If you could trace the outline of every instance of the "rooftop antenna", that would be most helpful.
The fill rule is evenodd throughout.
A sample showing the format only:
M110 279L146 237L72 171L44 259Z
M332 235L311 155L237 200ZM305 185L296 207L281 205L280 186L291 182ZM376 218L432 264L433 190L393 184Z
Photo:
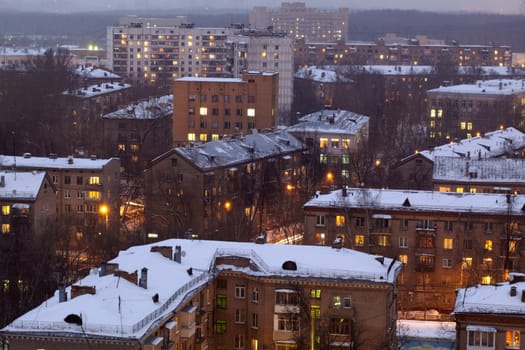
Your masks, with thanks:
M14 179L16 182L16 139L15 134L16 134L14 130L11 131L11 132L13 144L13 158L14 164L13 162Z

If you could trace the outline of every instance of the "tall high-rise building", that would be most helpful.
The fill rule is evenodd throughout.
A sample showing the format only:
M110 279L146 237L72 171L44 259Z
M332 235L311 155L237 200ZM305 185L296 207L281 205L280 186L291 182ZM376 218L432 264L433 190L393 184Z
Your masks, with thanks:
M346 40L348 33L348 8L341 8L334 10L311 8L306 7L305 2L283 2L280 8L272 9L262 6L256 6L250 11L249 18L250 27L254 29L272 27L276 31L285 32L295 39L303 38L308 41L335 42L338 40Z

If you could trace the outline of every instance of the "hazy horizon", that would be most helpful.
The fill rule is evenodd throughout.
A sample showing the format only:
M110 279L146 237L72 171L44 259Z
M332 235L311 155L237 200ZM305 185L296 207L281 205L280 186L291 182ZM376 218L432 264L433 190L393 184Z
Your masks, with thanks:
M0 10L12 10L36 12L53 12L58 13L117 10L140 10L183 9L201 10L222 8L227 9L248 9L255 6L279 7L283 1L277 0L216 0L212 2L208 0L196 0L181 3L173 0L94 0L90 1L80 0L2 0ZM339 7L347 7L351 10L382 9L396 9L445 12L463 12L509 14L520 14L520 5L524 0L506 0L502 3L491 0L442 0L438 1L432 0L427 1L415 0L399 0L395 1L387 0L339 0L317 1L304 1L308 7L328 8Z

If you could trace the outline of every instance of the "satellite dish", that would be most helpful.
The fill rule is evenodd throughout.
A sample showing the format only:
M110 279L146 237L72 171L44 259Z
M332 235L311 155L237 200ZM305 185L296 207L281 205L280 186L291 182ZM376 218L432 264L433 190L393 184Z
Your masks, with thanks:
M186 256L186 252L184 251L185 250L181 251L181 256L184 257Z
M69 314L69 315L65 317L64 321L67 323L74 324L81 326L82 326L82 320L80 316L76 314Z

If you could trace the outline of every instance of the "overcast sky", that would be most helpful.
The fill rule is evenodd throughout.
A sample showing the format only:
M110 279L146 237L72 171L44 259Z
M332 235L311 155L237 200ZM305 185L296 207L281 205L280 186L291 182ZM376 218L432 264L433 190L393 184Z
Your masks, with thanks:
M190 7L203 9L208 8L249 8L255 5L274 7L281 5L281 0L194 0L190 1L174 0L0 0L0 9L17 9L27 11L46 11L57 12L88 11L110 9L116 10L121 9L134 9L186 8ZM343 6L351 9L377 9L381 8L398 9L410 9L453 12L463 11L474 12L485 12L507 14L518 14L521 0L324 0L305 0L308 7L334 7Z

